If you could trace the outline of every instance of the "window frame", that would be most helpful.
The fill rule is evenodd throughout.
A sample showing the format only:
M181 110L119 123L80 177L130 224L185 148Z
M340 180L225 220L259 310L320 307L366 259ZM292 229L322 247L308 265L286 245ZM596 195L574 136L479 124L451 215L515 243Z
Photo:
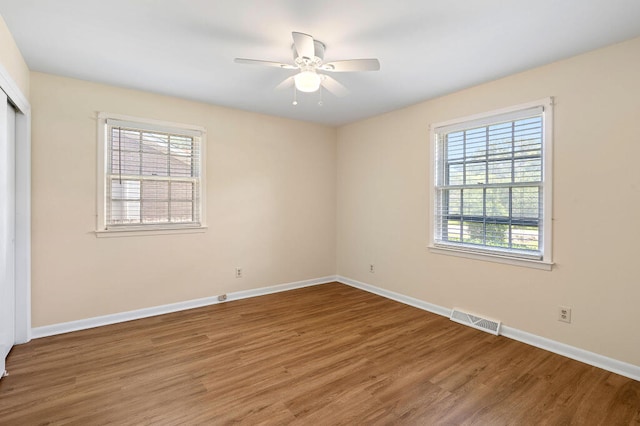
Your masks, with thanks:
M111 113L100 112L97 117L98 127L97 172L97 208L95 233L97 237L140 236L205 232L206 228L206 161L206 129L201 126L192 125ZM174 223L122 225L107 225L107 208L108 185L109 137L108 139L109 120L119 121L130 125L134 128L146 131L194 136L199 139L199 164L198 193L199 223Z
M432 169L430 176L432 180L429 184L430 205L429 236L428 250L437 254L450 255L473 259L548 270L552 269L552 216L553 134L553 97L548 97L543 99L487 112L431 124L429 128L430 144L430 165ZM532 257L498 249L492 249L485 246L473 247L437 242L436 222L438 218L437 207L438 161L438 130L445 127L449 128L458 127L465 129L487 125L503 117L515 116L522 111L535 109L542 108L542 173L540 187L542 191L542 209L541 213L542 239L540 247L541 257Z

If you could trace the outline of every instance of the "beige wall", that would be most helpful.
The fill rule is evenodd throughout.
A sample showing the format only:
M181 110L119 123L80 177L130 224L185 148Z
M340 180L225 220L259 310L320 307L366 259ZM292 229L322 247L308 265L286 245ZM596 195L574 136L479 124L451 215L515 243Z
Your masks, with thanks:
M449 308L460 307L502 320L506 325L640 366L640 334L637 321L640 296L639 249L640 237L640 37L623 43L502 79L338 129L338 201L337 244L338 274ZM553 243L555 267L551 272L435 254L428 252L429 198L430 175L428 132L429 124L548 97L555 96ZM558 304L573 307L573 322L568 324L556 321ZM376 263L375 275L368 272L369 263Z
M29 88L30 77L29 70L19 50L16 45L14 40L1 15L0 17L0 63L5 68L25 97L29 98Z
M640 292L636 268L640 227L634 223L640 209L640 170L635 159L640 157L640 38L512 76L388 114L336 129L38 73L31 73L31 101L33 113L33 251L32 306L34 327L283 283L337 274L450 308L461 307L503 320L503 324L640 366L640 338L635 320ZM429 212L428 124L539 99L555 96L554 269L550 272L433 254L427 251ZM207 216L209 228L205 234L111 238L95 238L96 174L96 112L102 111L206 126L208 130L207 173ZM573 307L573 324L556 321L558 304ZM0 51L0 59L6 68L13 68L5 51ZM18 70L16 80L29 89L29 80ZM245 278L234 279L234 267L243 267ZM368 273L368 264L376 264L376 274ZM6 38L6 28L0 24L0 38Z
M33 179L32 214L32 306L34 327L81 319L237 291L327 276L335 274L335 242L336 130L328 127L266 116L39 73L31 73ZM101 111L199 125L207 128L207 220L209 228L206 233L161 236L98 238L94 235L96 212L96 114ZM244 278L235 279L236 266L244 269Z

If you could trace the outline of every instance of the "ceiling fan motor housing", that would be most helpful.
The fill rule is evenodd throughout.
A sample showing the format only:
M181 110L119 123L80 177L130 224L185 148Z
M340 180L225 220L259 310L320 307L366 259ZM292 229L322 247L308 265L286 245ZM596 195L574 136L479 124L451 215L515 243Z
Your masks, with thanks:
M296 49L295 43L292 45L292 49L294 61L297 65L302 67L307 66L316 67L322 64L326 47L324 43L318 40L314 40L314 58L304 58L299 55Z

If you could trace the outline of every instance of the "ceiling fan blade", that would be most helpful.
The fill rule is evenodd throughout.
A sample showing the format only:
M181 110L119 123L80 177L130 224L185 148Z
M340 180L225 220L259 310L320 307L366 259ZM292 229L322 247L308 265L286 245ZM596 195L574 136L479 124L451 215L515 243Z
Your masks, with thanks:
M315 55L314 38L308 34L296 32L292 32L292 35L294 43L298 56L305 57L309 59L313 59Z
M294 82L294 76L290 76L284 80L278 85L275 88L275 90L280 90L288 88L293 86Z
M258 65L288 69L297 69L297 67L293 65L270 61L257 60L251 59L239 58L235 58L234 61L236 63L254 65Z
M353 59L351 60L346 60L336 61L324 64L320 68L325 71L336 72L343 72L366 71L376 71L380 69L380 64L378 59Z
M336 80L331 77L326 75L321 75L321 85L330 92L336 96L341 97L345 96L349 93L348 89Z

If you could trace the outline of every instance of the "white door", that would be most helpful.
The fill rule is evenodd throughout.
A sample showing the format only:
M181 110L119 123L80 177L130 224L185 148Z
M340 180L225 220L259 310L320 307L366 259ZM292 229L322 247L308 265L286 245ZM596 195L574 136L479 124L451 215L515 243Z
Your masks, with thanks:
M5 364L6 358L15 341L15 110L8 102L5 92L0 91L0 377L5 371Z

